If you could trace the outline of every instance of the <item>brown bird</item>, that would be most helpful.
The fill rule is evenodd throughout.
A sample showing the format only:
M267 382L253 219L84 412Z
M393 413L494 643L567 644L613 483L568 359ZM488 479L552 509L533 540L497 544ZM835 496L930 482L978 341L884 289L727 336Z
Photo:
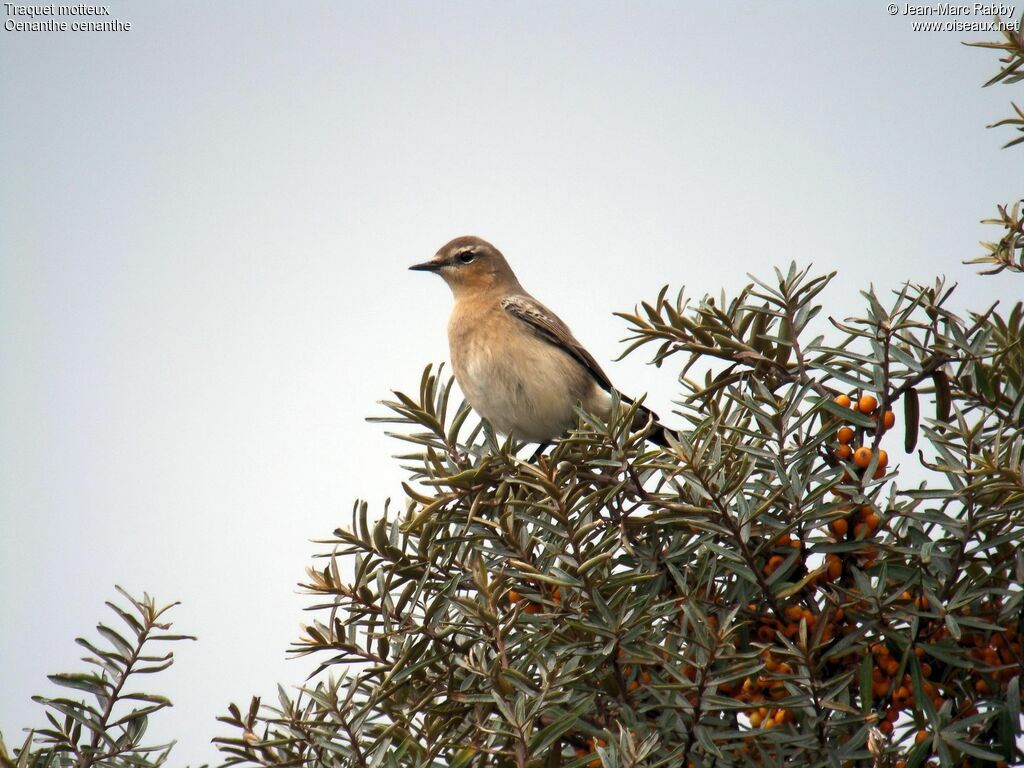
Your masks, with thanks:
M453 292L455 303L447 326L451 360L457 382L471 406L499 432L525 441L545 443L565 433L576 424L575 405L579 402L586 411L607 420L612 412L611 381L596 360L580 343L561 319L524 290L500 250L478 237L466 236L449 241L430 261L413 266L409 269L439 273ZM667 445L663 428L652 411L640 406L634 428L653 422L648 438L661 445Z

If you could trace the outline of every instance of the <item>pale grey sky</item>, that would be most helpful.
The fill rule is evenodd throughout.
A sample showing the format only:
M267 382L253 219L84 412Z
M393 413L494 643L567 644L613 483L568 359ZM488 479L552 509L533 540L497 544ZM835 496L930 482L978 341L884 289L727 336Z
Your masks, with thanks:
M352 499L365 496L375 508L400 491L394 444L364 420L391 388L415 387L423 364L447 358L444 328L450 297L439 280L404 270L456 234L484 235L505 252L528 289L560 313L603 364L618 355L625 325L610 314L654 295L665 282L699 292L740 289L749 270L763 275L793 259L841 272L825 301L839 317L858 308L858 289L945 274L962 283L961 307L1017 298L1021 283L977 276L962 263L990 233L976 222L1021 194L1023 150L999 150L1009 136L983 127L1006 114L1019 89L979 87L996 69L995 55L959 44L986 35L912 32L910 19L886 12L886 3L470 2L421 3L112 2L112 15L134 25L125 33L0 33L0 516L0 728L12 742L43 717L31 694L52 691L45 674L77 667L76 635L91 632L115 583L185 603L175 613L180 630L200 635L157 684L177 705L157 719L155 733L180 738L175 764L213 760L214 716L254 693L273 698L276 682L299 683L310 666L284 659L303 617L296 586L319 538L347 521ZM640 356L605 367L624 392L650 391L652 407L669 412L673 372L643 366Z

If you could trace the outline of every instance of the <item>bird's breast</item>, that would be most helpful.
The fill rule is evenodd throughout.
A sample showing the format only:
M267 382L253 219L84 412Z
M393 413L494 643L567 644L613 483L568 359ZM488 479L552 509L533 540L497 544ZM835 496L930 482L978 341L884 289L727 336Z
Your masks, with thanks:
M539 336L524 323L510 316L497 304L493 310L457 306L448 324L450 351L455 376L470 405L500 432L530 441L546 441L565 433L575 422L574 405L581 401L587 409L600 413L606 396L586 370L569 354Z

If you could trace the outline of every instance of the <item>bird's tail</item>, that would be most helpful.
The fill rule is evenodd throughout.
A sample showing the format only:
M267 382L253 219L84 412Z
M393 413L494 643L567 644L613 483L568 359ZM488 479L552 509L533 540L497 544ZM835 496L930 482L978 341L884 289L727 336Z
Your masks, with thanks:
M632 426L634 430L639 430L647 426L646 438L660 447L668 448L670 444L667 435L669 431L660 421L659 415L641 403L637 408L635 412ZM626 402L633 403L633 401L623 397Z

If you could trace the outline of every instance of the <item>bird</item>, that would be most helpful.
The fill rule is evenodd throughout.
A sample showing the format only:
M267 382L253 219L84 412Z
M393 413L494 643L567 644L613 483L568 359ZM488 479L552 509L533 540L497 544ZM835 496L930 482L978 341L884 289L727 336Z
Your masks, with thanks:
M613 403L611 379L560 318L523 288L503 254L492 244L476 236L460 236L443 245L431 260L410 266L410 270L436 273L453 292L454 304L447 327L451 362L456 380L470 406L499 433L529 443L539 443L538 455L548 443L568 432L576 423L575 407L578 403L588 412L608 421ZM668 446L664 428L654 413L642 405L636 411L634 430L650 424L647 438L660 445ZM634 402L620 395L626 403Z

